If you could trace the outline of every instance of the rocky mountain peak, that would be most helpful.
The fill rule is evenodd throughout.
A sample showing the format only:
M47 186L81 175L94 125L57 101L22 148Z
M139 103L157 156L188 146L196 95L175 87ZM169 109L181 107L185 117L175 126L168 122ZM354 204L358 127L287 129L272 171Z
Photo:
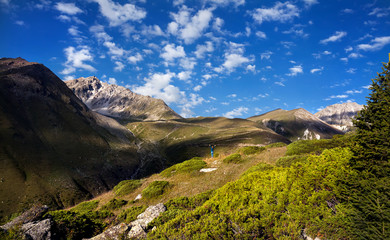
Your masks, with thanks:
M134 93L128 89L114 84L109 84L101 81L94 76L83 78L66 81L65 82L70 89L92 110L107 116L118 118L136 120L158 120L177 119L182 117L176 113L161 100L152 98Z
M339 129L343 130L344 131L349 131L352 126L353 126L352 119L363 107L363 105L360 105L354 102L347 102L349 103L336 104L329 106L322 110L316 113L315 116Z

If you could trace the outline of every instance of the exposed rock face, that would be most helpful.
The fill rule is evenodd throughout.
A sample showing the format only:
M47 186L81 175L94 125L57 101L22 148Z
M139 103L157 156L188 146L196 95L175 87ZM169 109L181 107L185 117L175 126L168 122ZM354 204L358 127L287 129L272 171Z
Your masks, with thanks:
M180 119L181 117L165 104L162 100L140 95L133 92L126 88L120 86L107 84L94 77L89 77L85 78L79 78L74 80L64 81L71 90L91 109L104 115L117 118L139 120L157 120Z
M103 116L99 116L88 108L66 85L63 81L42 64L32 63L20 58L14 59L0 59L0 170L1 174L0 191L0 218L21 210L29 203L38 202L52 206L65 207L94 196L108 190L122 180L130 178L140 166L135 140L131 133L113 120Z
M162 213L166 211L166 207L161 203L153 206L148 207L144 212L137 216L137 220L133 221L128 225L124 223L114 226L108 229L104 232L90 239L91 240L102 240L109 239L116 240L123 239L124 236L127 236L128 239L141 239L146 238L147 234L146 232L148 224L151 222Z
M304 109L303 108L291 110L290 111L279 109L261 115L248 118L250 120L258 122L271 129L277 133L281 135L286 137L292 141L303 139L304 140L330 138L334 135L339 134L344 134L341 131L331 126Z
M348 103L336 104L329 106L322 110L316 113L315 116L326 122L331 125L345 132L349 131L353 125L352 120L363 107L363 105L360 105L354 102L350 103Z
M36 221L40 219L48 210L48 206L36 205L26 211L22 214L6 224L1 226L0 227L1 228L5 230L8 230L16 226L20 226L20 225Z
M38 222L32 222L24 224L21 226L21 230L27 239L38 240L51 240L52 238L52 234L51 229L52 231L53 221L50 219L46 219Z

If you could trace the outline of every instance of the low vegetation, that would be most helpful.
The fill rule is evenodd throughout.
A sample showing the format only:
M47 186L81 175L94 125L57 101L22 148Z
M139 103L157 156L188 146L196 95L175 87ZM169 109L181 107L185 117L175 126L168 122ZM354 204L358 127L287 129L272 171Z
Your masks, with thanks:
M101 210L113 211L121 208L127 204L129 202L125 200L119 200L114 198L114 199L111 200L107 203L101 207Z
M84 213L89 212L94 210L98 207L99 203L99 201L97 200L93 200L91 201L83 202L77 205L73 208L72 207L72 211L76 211L80 213Z
M244 147L240 149L239 150L238 152L243 154L244 155L251 155L256 154L260 152L265 150L266 149L265 147L251 146L246 146L248 147Z
M118 215L117 219L122 222L129 223L136 220L138 215L145 211L147 207L145 206L133 206L123 211Z
M232 154L223 159L223 162L226 163L233 163L237 164L243 162L243 158L242 158L241 154L237 153L233 153L235 154Z
M176 174L183 173L197 172L201 169L207 166L207 163L202 160L202 158L196 157L178 164L176 164L166 169L160 173L160 175L165 177L169 177Z
M142 185L141 180L137 180L139 179L135 180L126 180L122 181L117 185L115 186L113 190L116 195L119 196L123 196L131 193Z
M150 199L158 197L164 193L169 187L170 185L168 181L155 181L151 183L150 183L147 188L145 188L142 192L142 196L148 199Z

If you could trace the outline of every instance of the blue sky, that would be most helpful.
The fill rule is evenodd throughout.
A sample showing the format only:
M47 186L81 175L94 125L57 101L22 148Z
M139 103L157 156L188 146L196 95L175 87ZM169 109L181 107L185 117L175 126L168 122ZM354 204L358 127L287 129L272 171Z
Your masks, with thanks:
M377 72L381 72L382 62L387 62L390 51L390 0L301 0L281 1L247 0L83 0L60 1L40 0L0 0L0 49L1 57L22 57L29 61L43 63L62 79L95 76L103 81L123 86L137 93L163 99L173 109L184 117L209 116L220 116L245 118L280 108L288 110L302 107L313 113L329 105L350 101L364 104L369 93L368 87Z

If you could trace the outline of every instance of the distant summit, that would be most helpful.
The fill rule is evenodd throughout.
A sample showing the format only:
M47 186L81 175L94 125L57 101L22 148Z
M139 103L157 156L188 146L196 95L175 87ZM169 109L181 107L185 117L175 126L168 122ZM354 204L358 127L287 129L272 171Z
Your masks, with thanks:
M345 132L349 131L352 127L353 125L352 120L363 107L363 105L360 105L354 102L350 102L352 103L347 103L337 104L331 105L320 111L315 114L315 116L326 122L331 125Z
M315 116L303 108L291 110L290 111L279 109L257 116L251 117L247 119L260 123L274 131L279 134L287 138L292 141L303 139L306 140L313 139L317 139L330 138L334 135L338 134L342 134L342 132L326 123Z
M86 78L82 78L66 81L65 82L70 89L92 110L104 115L117 118L133 120L157 120L180 119L183 118L167 106L163 100L157 99L147 96L140 95L133 92L126 88L112 84L109 84L101 81L95 77L88 77Z

